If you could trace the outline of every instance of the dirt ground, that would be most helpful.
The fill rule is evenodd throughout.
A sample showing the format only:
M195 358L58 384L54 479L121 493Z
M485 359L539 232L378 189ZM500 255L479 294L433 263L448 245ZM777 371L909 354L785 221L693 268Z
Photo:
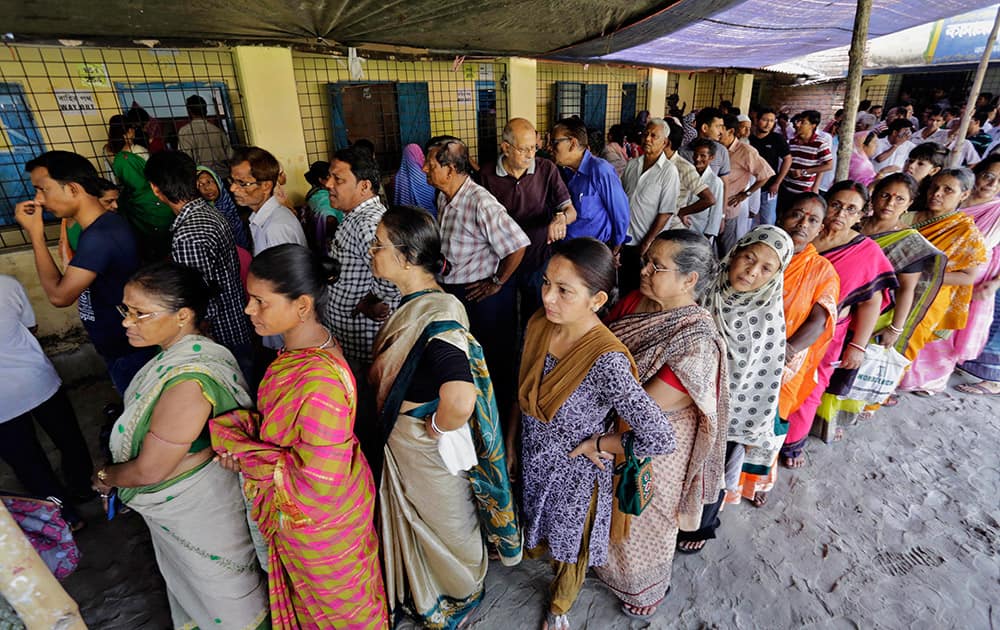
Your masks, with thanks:
M843 442L828 446L816 441L808 446L808 467L793 473L783 468L767 506L756 510L748 502L725 509L720 537L695 556L676 555L672 590L653 619L640 622L623 617L614 597L591 575L570 615L573 629L704 628L919 629L1000 627L1000 413L1000 398L971 397L951 390L928 399L905 394L897 408L881 410L873 420L848 429ZM89 627L105 630L159 629L171 627L165 594L144 522L134 513L106 522L96 501L81 509L90 524L77 538L84 557L78 570L64 582L67 591L77 600ZM509 630L539 627L551 570L543 561L526 561L513 569L491 564L482 615L469 627L476 630ZM67 385L94 454L102 406L116 397L91 346L83 345L52 357ZM8 469L0 463L0 488L19 489Z

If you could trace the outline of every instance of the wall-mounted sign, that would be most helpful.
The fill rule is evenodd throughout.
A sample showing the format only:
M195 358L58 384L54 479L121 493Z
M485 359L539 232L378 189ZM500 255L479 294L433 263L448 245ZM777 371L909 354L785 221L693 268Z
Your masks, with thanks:
M59 110L64 114L72 114L83 115L89 113L96 113L98 109L92 92L88 92L69 90L56 90L54 91Z
M472 103L472 89L464 88L458 88L457 91L457 103Z
M85 87L108 87L110 83L108 77L107 70L104 64L84 63L79 63L77 68L80 84Z

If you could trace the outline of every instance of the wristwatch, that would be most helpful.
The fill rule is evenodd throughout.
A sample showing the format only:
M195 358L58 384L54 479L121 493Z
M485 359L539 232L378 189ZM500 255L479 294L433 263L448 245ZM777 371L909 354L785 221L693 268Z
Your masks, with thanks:
M497 274L493 274L491 278L491 282L495 285L499 286L503 284Z

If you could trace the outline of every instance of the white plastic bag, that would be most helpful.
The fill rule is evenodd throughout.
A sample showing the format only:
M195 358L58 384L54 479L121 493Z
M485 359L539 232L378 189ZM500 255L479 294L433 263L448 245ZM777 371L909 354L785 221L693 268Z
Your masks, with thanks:
M451 474L457 476L459 472L468 470L479 463L468 422L458 429L444 432L438 439L438 450L446 467Z
M875 344L869 344L866 349L865 358L857 373L849 390L842 398L862 401L874 404L880 404L895 391L910 361L893 348Z

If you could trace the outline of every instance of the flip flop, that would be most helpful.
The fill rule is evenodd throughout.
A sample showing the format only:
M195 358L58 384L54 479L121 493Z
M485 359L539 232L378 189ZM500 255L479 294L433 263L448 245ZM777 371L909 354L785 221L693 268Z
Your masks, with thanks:
M622 601L621 609L624 615L632 619L645 620L649 619L656 613L659 606L670 592L669 586L663 598L654 603L647 606L632 606L623 602ZM632 611L630 608L652 608L651 612L644 614L640 614Z
M978 383L967 383L956 385L955 389L960 392L968 394L993 396L1000 395L1000 392L993 391L982 384L985 382L993 382L991 381L982 381Z
M892 394L880 405L883 407L893 407L898 405L900 400L898 395Z
M691 555L699 553L705 548L705 543L700 547L692 549L687 549L680 546L680 543L678 543L676 549L679 553ZM702 542L707 543L707 541L688 541L691 542Z

